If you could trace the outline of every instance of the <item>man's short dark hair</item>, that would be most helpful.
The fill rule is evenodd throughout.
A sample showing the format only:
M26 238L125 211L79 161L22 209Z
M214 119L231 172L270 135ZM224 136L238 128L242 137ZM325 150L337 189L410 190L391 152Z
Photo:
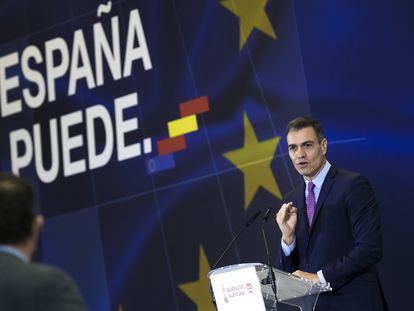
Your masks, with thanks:
M304 128L311 127L314 129L318 139L318 142L321 143L324 138L323 128L319 122L311 117L307 116L302 116L304 117L299 117L289 122L286 129L286 136L289 132L294 131L298 131Z
M32 188L30 184L20 177L9 174L0 173L0 244L11 244L23 242L29 238L32 232L32 227L35 215L34 214L34 197Z

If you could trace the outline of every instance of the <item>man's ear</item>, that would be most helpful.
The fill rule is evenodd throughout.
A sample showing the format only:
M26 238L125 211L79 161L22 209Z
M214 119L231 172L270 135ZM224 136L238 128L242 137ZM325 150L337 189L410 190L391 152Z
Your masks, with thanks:
M36 215L34 220L33 223L33 227L32 229L34 234L38 235L43 228L44 224L44 219L42 215Z
M321 143L322 148L324 155L326 154L327 150L327 142L326 138L324 138Z
M21 244L21 249L27 257L30 261L32 257L35 250L36 249L39 235L44 225L44 219L42 215L35 215L32 225L32 230L31 234L25 242Z

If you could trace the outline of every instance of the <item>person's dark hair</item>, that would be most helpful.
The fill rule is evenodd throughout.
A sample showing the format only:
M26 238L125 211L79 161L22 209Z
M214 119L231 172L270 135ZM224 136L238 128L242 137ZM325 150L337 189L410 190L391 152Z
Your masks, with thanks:
M323 128L322 127L320 123L316 120L308 116L302 116L304 117L299 117L289 122L289 123L286 128L286 136L289 132L294 131L298 131L304 128L311 127L314 129L318 139L318 142L321 143L324 138Z
M30 184L20 177L9 174L0 173L0 244L11 244L23 242L32 234L32 226L34 219L34 197L32 188Z

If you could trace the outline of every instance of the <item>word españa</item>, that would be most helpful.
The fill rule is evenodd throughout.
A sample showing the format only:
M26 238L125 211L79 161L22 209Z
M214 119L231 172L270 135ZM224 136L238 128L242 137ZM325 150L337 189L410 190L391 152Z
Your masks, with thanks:
M153 69L139 13L137 9L130 12L123 53L121 57L121 37L118 16L111 17L111 46L101 23L93 24L93 51L95 68L92 67L83 30L75 30L71 50L63 38L57 37L45 42L43 53L35 44L25 47L22 53L16 52L0 57L0 116L4 118L14 116L24 110L23 103L30 109L37 109L46 102L56 102L56 91L57 79L65 79L68 74L67 96L75 95L78 82L84 79L89 90L104 84L104 66L108 66L113 81L131 76L133 63L141 60L145 70ZM138 130L138 117L125 117L126 110L138 106L138 93L132 93L114 99L113 109L108 109L102 105L96 105L47 120L49 131L47 134L47 126L39 123L33 124L31 129L25 128L12 129L9 134L11 169L16 174L33 163L40 180L45 183L55 182L60 170L66 177L105 166L110 160L115 149L117 153L117 160L122 161L141 155L141 143L125 139ZM144 153L151 153L151 139L144 139ZM23 88L28 83L20 83L19 71L32 87ZM50 147L46 148L42 140L49 137ZM82 148L87 151L87 156L79 157ZM106 138L104 144L96 139L102 135ZM101 132L97 134L96 126L100 126ZM79 128L83 128L85 132L79 134ZM110 111L114 111L113 118ZM49 165L44 165L45 160Z
M44 49L44 57L37 46L31 45L24 49L21 56L16 52L0 57L0 86L1 116L6 117L22 111L22 102L20 98L9 102L8 93L14 89L18 89L20 85L19 76L6 77L7 69L19 64L19 57L21 70L26 80L35 84L37 88L37 94L33 94L29 88L24 88L22 93L25 103L32 109L40 107L44 102L47 94L47 101L52 102L56 100L56 80L64 76L69 72L68 97L76 93L77 82L82 79L86 79L87 87L91 89L104 84L104 58L114 80L129 77L132 71L132 64L135 60L142 59L145 70L153 69L141 21L138 10L134 10L130 12L124 59L124 65L121 67L121 49L118 17L114 16L111 20L112 36L112 51L111 49L101 23L95 23L93 27L95 68L95 73L92 69L83 30L79 29L74 32L71 57L69 61L69 49L65 40L59 37L46 41ZM38 71L30 67L31 60L38 64L45 62L46 78ZM135 48L135 37L140 45ZM56 59L60 60L59 64Z
M56 80L63 77L69 72L69 80L67 93L68 97L76 93L78 80L85 79L89 90L104 84L104 61L105 61L114 80L129 77L132 72L132 65L134 61L141 59L145 70L153 69L141 21L138 10L136 9L130 12L124 57L122 65L119 20L117 16L112 17L111 21L112 35L112 48L110 45L100 22L93 24L94 54L95 71L93 70L89 56L83 30L79 29L74 32L72 48L70 55L68 45L63 38L57 37L44 42L44 56L38 46L33 45L27 46L22 53L16 52L0 57L0 99L1 117L5 117L22 112L22 99L9 100L9 93L14 92L20 88L20 81L18 75L7 77L7 71L20 64L21 71L25 79L37 88L23 88L21 95L27 106L33 109L40 107L46 100L50 103L56 101ZM46 77L39 71L31 67L33 63L44 66ZM136 39L139 44L135 46Z

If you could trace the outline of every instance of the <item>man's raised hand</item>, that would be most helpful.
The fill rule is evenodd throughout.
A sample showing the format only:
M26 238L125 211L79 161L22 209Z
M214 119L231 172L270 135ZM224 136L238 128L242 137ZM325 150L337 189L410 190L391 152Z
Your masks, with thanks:
M293 201L288 203L284 203L276 215L276 221L282 233L282 239L288 246L292 243L295 237L295 229L297 221L297 208L293 206Z

